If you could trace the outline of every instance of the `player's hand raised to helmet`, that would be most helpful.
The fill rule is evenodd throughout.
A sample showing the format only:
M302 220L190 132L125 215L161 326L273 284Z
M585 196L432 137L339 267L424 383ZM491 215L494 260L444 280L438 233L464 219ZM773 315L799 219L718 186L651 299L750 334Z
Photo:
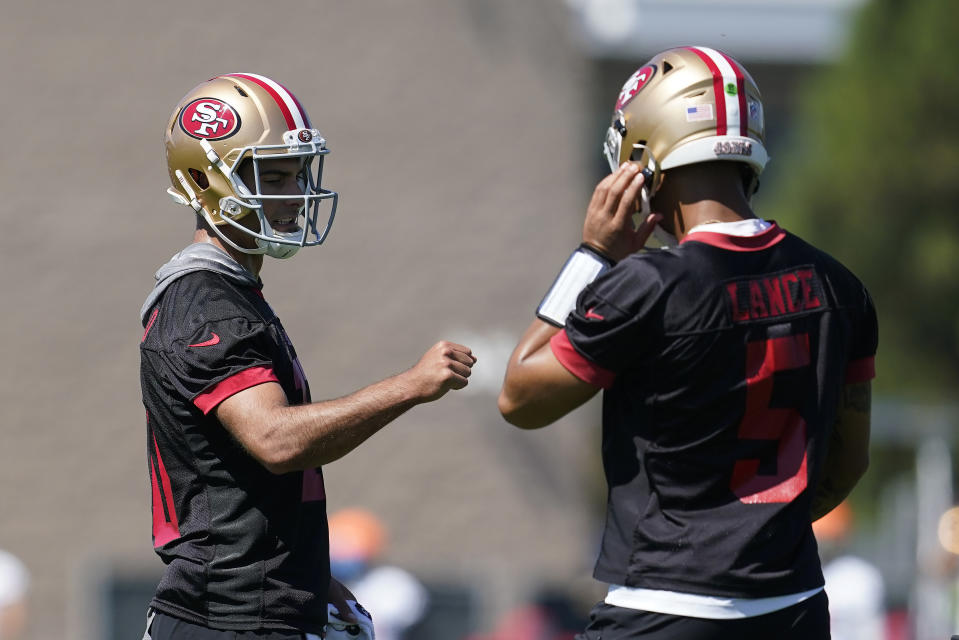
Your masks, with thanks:
M468 347L447 341L441 341L432 346L406 374L413 387L413 392L421 401L426 402L437 400L452 389L461 389L467 385L472 366L477 360Z
M583 241L614 260L618 261L642 248L654 229L655 225L661 218L661 214L651 213L635 227L633 217L640 208L640 192L644 183L644 177L636 163L627 162L620 166L618 170L602 179L595 188L588 208L583 230Z

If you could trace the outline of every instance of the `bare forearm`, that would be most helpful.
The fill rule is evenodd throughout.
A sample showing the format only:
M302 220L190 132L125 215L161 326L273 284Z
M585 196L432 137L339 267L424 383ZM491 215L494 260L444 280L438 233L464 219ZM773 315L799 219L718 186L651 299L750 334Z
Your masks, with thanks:
M437 400L451 390L465 387L476 359L467 347L442 340L432 346L412 368L338 399L304 405L289 406L285 392L278 383L271 382L253 386L227 398L216 407L216 419L265 467L275 474L317 467L342 457L414 405Z
M852 491L865 472L868 466L868 455L858 456L844 464L837 459L841 456L837 453L836 460L827 460L827 469L816 488L813 497L811 512L811 516L814 521L824 516L841 503ZM833 458L831 451L829 458Z
M865 472L869 464L868 447L870 423L871 387L868 383L859 385L849 385L844 388L840 409L829 444L826 461L820 481L814 491L811 516L814 521L824 516L841 503L851 492Z
M840 504L851 492L856 482L848 483L834 484L834 480L830 478L824 478L817 488L813 498L813 502L811 510L811 521L815 521L821 518L827 514Z
M287 453L279 457L284 462L278 471L289 471L318 467L341 458L381 429L421 401L400 374L371 385L342 398L305 405L283 407L273 414L274 423L270 429L281 442L276 444Z

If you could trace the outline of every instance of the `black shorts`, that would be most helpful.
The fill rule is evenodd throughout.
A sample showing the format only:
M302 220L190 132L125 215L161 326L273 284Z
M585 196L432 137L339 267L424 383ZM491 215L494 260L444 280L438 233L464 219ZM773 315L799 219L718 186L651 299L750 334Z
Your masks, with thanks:
M188 622L160 612L151 611L153 617L142 640L305 640L308 636L302 632L273 630L239 631L214 629Z
M824 590L809 599L792 606L760 616L732 619L708 619L687 617L635 610L611 605L601 602L594 607L590 614L590 622L585 632L576 636L575 640L725 640L732 638L739 640L830 640L828 600Z

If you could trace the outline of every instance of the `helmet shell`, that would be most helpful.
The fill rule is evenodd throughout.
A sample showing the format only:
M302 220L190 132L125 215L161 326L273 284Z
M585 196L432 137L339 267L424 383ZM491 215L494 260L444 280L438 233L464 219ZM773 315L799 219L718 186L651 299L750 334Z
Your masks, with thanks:
M750 166L758 177L769 159L765 147L765 127L762 100L758 87L745 68L725 53L711 48L690 46L671 49L658 54L631 75L618 95L604 148L611 170L628 161L637 161L654 172L653 191L657 187L661 171L689 164L719 160L743 162Z
M247 73L235 73L215 77L196 86L181 99L172 113L164 134L168 169L173 189L187 200L191 199L177 175L177 170L185 177L210 220L217 225L226 223L220 215L230 215L235 221L250 213L249 209L240 206L234 213L223 214L220 208L220 199L230 196L240 199L250 195L240 193L229 177L216 170L201 143L204 139L224 163L234 169L247 150L258 147L280 148L284 143L284 133L297 130L304 131L312 129L308 115L293 94L280 84L263 76Z

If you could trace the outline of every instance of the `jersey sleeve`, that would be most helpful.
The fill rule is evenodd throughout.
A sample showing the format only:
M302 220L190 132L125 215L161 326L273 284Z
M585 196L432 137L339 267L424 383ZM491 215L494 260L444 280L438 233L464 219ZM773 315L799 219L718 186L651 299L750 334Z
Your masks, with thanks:
M165 354L167 368L172 386L206 415L225 399L250 387L267 382L279 382L273 367L267 324L241 316L224 320L208 321L199 326L188 336L174 339Z
M653 271L645 267L642 262L630 260L609 271L585 288L578 298L576 307L567 319L565 328L552 338L550 345L559 362L579 379L603 388L609 388L620 371L643 358L662 331L656 329L658 279Z
M869 381L875 377L875 356L878 346L878 325L877 316L873 301L863 286L861 302L854 314L854 330L845 380L846 384L855 384Z

